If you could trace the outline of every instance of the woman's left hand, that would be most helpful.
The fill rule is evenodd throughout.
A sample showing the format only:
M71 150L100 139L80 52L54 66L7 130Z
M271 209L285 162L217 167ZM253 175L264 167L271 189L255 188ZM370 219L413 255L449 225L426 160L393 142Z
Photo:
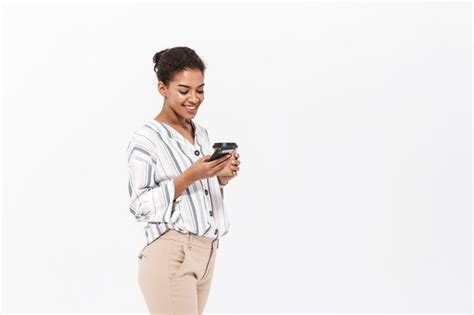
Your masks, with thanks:
M228 161L226 166L220 172L216 174L221 185L226 185L230 180L236 176L240 168L239 167L240 162L239 158L239 154L235 151L234 151Z

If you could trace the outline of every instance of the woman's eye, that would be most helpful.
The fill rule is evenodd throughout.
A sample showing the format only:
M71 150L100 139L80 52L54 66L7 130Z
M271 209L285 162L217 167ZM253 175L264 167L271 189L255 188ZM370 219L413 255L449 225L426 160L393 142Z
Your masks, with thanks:
M186 90L186 92L180 91L180 93L184 95L188 93ZM196 91L200 94L203 94L204 93L203 89L202 91Z

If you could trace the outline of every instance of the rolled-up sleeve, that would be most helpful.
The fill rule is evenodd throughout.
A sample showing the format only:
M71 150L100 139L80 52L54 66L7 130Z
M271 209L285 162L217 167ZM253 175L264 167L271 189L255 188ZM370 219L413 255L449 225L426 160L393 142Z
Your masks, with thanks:
M138 134L134 134L127 147L129 178L128 184L129 198L129 209L137 222L174 222L175 217L173 209L174 203L180 201L181 196L173 200L175 193L174 179L167 180L156 182L155 177L157 158L157 154L153 149L153 144L144 136Z

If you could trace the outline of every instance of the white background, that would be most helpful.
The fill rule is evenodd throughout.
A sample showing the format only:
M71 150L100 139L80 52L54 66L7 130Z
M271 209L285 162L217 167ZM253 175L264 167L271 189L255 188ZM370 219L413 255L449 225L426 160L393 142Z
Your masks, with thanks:
M225 189L225 199L231 222L230 232L222 239L206 312L323 312L370 313L471 312L471 227L471 3L296 3L252 4L184 3L22 4L10 2L3 5L3 115L2 312L148 312L137 283L138 253L144 242L142 226L135 222L128 209L126 146L134 129L160 112L163 100L157 91L152 59L156 51L175 46L188 46L196 50L208 67L205 76L206 98L195 119L208 129L212 142L237 141L242 162L239 174Z

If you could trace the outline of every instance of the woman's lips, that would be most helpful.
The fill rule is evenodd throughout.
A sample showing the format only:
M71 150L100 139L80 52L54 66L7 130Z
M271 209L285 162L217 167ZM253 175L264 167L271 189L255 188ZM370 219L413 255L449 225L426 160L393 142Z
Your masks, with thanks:
M191 114L196 112L198 107L200 106L198 105L197 105L193 107L188 106L184 105L183 105L188 113L192 113Z

